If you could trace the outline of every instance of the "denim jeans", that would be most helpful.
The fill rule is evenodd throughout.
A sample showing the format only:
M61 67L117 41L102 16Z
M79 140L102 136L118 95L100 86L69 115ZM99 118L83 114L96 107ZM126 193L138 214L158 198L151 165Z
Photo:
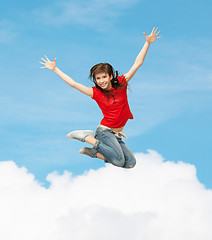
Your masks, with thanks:
M135 157L132 152L122 140L121 137L119 137L115 136L113 131L111 129L107 128L107 129L101 126L99 126L96 131L95 135L96 141L97 139L95 146L94 144L93 149L96 149L96 152L98 152L103 155L106 161L116 166L126 168L132 168L136 165L136 161Z

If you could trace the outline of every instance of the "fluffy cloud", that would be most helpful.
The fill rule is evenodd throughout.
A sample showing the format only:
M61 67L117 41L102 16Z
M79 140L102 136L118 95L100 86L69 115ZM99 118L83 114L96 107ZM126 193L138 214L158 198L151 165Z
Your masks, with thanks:
M202 239L207 240L211 239L212 232L211 228L212 216L212 191L205 188L197 179L195 166L181 162L176 163L164 160L157 152L149 150L147 154L140 153L136 154L137 164L135 168L128 170L108 165L97 170L91 170L74 178L71 173L66 171L60 176L56 171L48 175L47 179L50 183L50 187L46 189L23 167L19 168L13 161L0 163L0 239L5 240L19 239L24 240L46 240L73 239L77 240L86 239L98 240L103 239L140 239L151 240L155 239L162 240L185 240L189 239L196 240Z

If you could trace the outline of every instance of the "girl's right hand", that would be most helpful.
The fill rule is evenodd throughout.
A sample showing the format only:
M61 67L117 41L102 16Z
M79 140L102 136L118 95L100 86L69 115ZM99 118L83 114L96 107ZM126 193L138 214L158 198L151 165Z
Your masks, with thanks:
M46 66L42 67L40 68L47 68L54 71L56 67L56 57L52 63L49 59L48 59L46 55L44 55L46 59L42 58L41 59L45 62L38 62Z

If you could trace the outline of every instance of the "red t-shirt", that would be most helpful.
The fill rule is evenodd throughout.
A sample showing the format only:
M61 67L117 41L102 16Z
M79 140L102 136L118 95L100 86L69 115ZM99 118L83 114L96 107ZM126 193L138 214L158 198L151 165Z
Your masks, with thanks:
M94 99L97 103L102 111L104 117L101 121L101 124L108 127L113 128L119 128L125 126L125 125L128 120L129 119L133 119L133 116L130 110L127 97L127 83L125 78L123 74L122 76L118 76L118 81L123 84L124 84L124 87L120 89L116 90L112 87L110 90L111 94L108 102L107 96L97 88L96 87L92 87L93 91L93 95L92 99Z

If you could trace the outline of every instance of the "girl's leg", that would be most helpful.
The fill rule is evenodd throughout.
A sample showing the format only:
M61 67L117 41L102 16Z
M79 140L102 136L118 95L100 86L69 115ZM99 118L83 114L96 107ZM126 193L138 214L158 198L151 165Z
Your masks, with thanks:
M136 165L136 161L135 157L132 152L122 140L121 138L116 138L118 137L114 136L113 132L109 130L103 130L102 128L98 128L96 132L95 137L89 135L85 137L85 142L86 142L94 146L93 148L84 148L80 150L82 150L89 153L84 153L84 154L104 160L113 164L120 167L128 168L132 168Z
M93 149L97 151L99 153L103 156L104 156L104 160L109 162L116 166L121 167L123 167L125 164L125 160L123 152L121 147L117 139L112 130L108 129L104 129L100 127L98 127L96 131L95 138L96 140ZM87 141L89 139L88 137Z
M127 145L121 140L121 138L118 139L120 145L121 145L122 150L124 154L125 160L125 166L124 164L123 168L133 168L136 164L136 159L134 155Z
M96 139L92 136L89 135L85 137L85 142L86 142L94 146L96 143ZM98 152L97 151L96 157L100 159L105 160L104 156Z
M86 142L94 146L96 142L96 139L92 136L89 135L85 137L85 142Z
M97 153L97 158L101 159L105 161L105 159L103 155L98 152Z

